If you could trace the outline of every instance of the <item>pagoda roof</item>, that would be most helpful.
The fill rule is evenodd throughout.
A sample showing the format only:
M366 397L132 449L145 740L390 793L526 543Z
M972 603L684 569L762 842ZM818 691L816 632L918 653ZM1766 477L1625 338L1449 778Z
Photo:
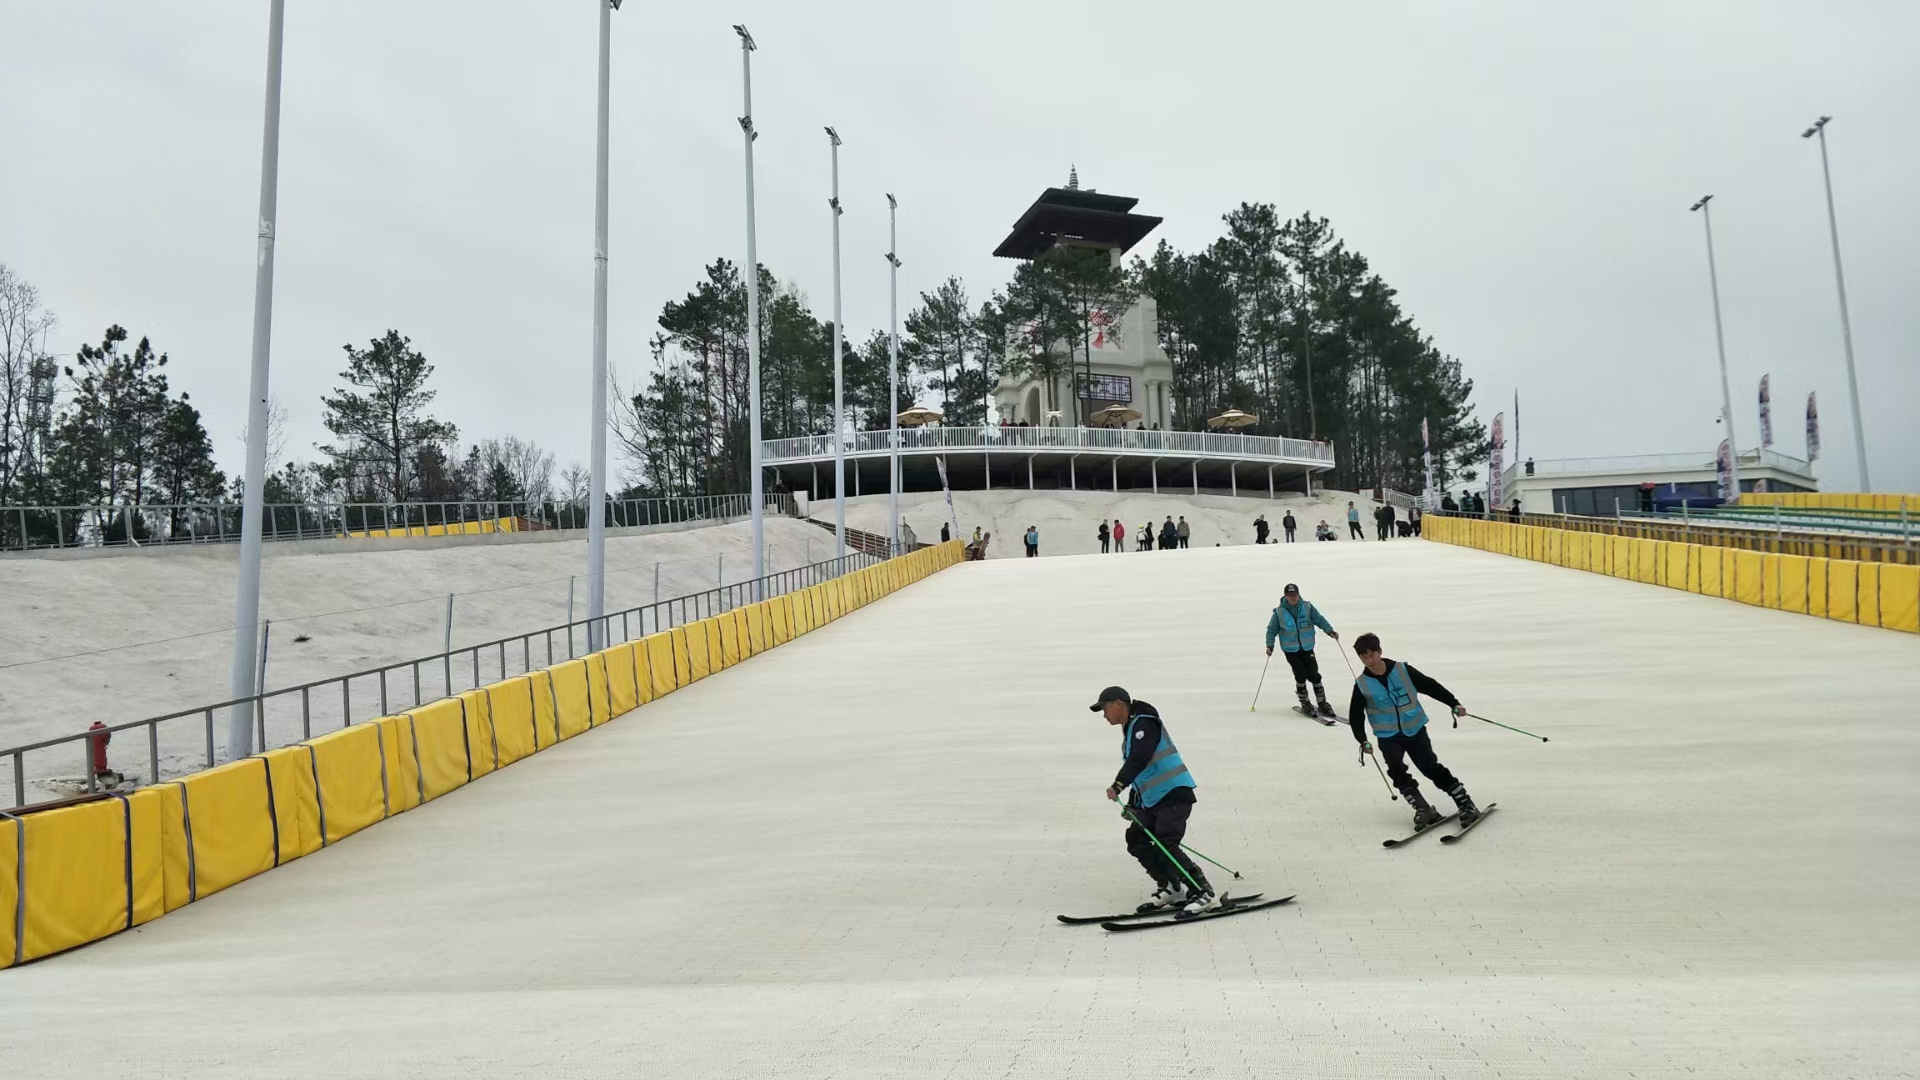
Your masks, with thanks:
M1025 212L993 254L997 257L1032 259L1060 243L1069 242L1081 246L1128 251L1162 222L1163 218L1130 212L1139 199L1070 188L1048 188Z

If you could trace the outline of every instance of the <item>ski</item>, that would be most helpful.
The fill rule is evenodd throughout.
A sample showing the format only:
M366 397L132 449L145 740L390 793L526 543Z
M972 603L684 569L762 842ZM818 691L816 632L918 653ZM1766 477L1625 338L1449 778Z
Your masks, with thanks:
M1450 844L1457 842L1494 812L1497 808L1497 804L1489 803L1481 812L1480 816L1465 826L1457 833L1441 837L1441 843Z
M1080 925L1154 918L1167 915L1172 909L1166 908L1145 912L1135 912L1089 917L1062 915L1055 916L1062 923L1068 925ZM1223 906L1233 906L1257 900L1261 897L1261 892L1245 896L1229 896L1223 902Z
M1417 830L1405 837L1383 841L1383 847L1390 849L1404 845L1423 834L1438 828L1456 819L1458 815L1454 813L1446 816L1423 828Z
M1184 925L1262 910L1290 903L1296 896L1288 896L1282 898L1218 907L1193 916L1164 918L1148 921L1109 921L1101 925L1109 932L1125 932Z
M1295 712L1306 716L1325 726L1335 726L1336 721L1326 717L1316 712L1310 712L1301 708L1297 705L1292 707Z

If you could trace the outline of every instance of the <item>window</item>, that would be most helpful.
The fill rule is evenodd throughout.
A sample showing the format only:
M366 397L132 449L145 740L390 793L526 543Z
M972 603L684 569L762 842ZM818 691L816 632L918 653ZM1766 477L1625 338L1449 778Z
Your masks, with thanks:
M1100 375L1096 374L1081 383L1081 400L1095 400L1126 404L1131 404L1131 378L1124 376Z

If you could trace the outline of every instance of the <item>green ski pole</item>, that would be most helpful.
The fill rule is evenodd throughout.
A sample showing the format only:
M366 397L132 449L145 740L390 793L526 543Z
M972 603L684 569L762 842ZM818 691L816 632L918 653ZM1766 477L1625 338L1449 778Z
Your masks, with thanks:
M1182 863L1168 851L1149 828L1123 803L1122 810L1128 818L1141 828L1155 846L1181 874L1193 888L1196 896L1204 894L1206 890L1201 887L1187 871Z
M1244 880L1240 873L1224 865L1183 843L1180 845L1182 850L1207 862L1228 873L1237 880Z
M1550 741L1547 737L1536 734L1473 714L1469 712L1466 715L1484 722L1537 739L1544 743Z

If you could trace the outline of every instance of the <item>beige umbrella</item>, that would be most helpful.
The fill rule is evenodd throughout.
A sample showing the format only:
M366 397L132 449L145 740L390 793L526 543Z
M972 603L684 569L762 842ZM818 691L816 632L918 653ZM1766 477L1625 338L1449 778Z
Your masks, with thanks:
M1097 411L1093 414L1092 419L1097 426L1110 427L1118 427L1141 419L1143 414L1139 411L1124 405L1114 404Z
M1258 423L1258 417L1231 408L1217 416L1210 418L1207 422L1210 428L1239 428L1253 425Z
M907 427L915 427L943 421L943 415L932 409L917 406L899 413L897 417L899 425Z

